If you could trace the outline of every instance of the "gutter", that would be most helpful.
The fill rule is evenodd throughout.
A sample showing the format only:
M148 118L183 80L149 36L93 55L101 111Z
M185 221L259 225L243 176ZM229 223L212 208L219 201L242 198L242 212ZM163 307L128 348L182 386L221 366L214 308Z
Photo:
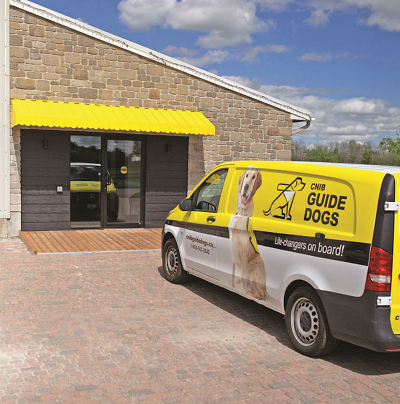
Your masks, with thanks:
M307 120L305 125L299 128L292 132L292 136L310 127L311 123L311 119L312 120L315 118L311 118L310 120Z

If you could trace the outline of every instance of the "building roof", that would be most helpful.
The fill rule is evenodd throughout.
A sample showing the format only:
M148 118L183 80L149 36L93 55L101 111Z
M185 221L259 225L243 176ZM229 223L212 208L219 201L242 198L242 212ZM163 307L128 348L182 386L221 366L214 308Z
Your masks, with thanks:
M216 75L158 52L152 50L114 35L91 26L87 24L36 4L27 0L9 0L11 6L18 8L61 25L112 45L131 52L138 55L173 68L182 72L217 85L245 96L274 107L291 114L293 121L311 121L312 117L311 113L285 102Z

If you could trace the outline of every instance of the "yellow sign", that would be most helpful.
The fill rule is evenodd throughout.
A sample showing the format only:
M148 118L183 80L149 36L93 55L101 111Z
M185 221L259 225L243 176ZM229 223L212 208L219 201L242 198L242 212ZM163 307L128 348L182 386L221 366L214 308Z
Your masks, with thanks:
M126 166L122 166L120 169L120 170L122 174L126 174L127 172L128 171Z

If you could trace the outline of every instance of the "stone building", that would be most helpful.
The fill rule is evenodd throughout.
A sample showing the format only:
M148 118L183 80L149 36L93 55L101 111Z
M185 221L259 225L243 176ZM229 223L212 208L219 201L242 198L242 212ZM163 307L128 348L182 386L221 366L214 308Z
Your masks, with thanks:
M7 237L18 235L19 230L57 230L73 228L138 227L160 227L168 211L182 199L210 169L220 162L241 159L252 160L291 160L292 122L304 122L300 130L307 128L311 121L310 113L301 109L105 32L25 0L6 0L3 10L7 34L0 39L8 59L0 71L5 102L0 115L3 123L0 141L0 152L5 158L0 168L0 236Z

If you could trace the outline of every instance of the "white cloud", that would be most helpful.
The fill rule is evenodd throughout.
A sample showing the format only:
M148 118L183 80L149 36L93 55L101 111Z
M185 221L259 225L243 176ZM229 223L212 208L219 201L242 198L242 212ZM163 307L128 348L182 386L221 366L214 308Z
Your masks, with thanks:
M249 87L273 97L289 103L300 108L310 111L315 118L312 122L310 128L295 135L295 139L312 140L313 142L328 143L332 141L354 140L363 142L368 141L372 142L378 141L385 136L393 136L398 132L400 123L400 107L394 106L382 99L354 98L340 100L320 96L330 90L322 89L313 89L306 87L300 87L265 85L260 85L257 80L251 80L245 77L228 76L227 79Z
M267 9L267 10L282 11L286 8L288 4L292 3L296 3L296 0L255 0L255 3L259 4L261 7Z
M120 20L132 30L137 31L150 29L153 25L163 25L165 22L165 16L173 11L176 0L123 0L117 5L120 12Z
M204 32L206 34L199 37L197 44L207 49L214 49L244 43L252 43L251 35L256 32L266 31L273 26L273 21L261 21L256 15L256 3L251 0L183 0L179 1L173 0L122 0L118 5L121 21L134 31L145 30L157 25L167 28Z
M226 60L233 57L228 51L220 49L212 50L207 51L204 55L197 57L198 53L197 51L192 49L188 49L183 47L178 48L173 46L169 46L162 51L165 53L175 57L177 59L194 66L200 67L211 64L216 63L221 63Z
M304 61L313 61L324 62L331 61L332 59L332 54L330 53L322 53L318 54L314 53L309 53L302 55L299 59L299 60Z
M311 110L316 119L312 123L309 131L300 132L298 138L307 139L309 136L315 138L322 142L348 140L353 139L359 141L377 141L383 136L390 136L396 133L399 124L400 108L391 106L383 100L378 99L353 98L345 100L337 100L313 95L290 100L293 104Z
M258 79L252 79L251 81L248 77L240 76L220 76L225 79L244 86L255 90L260 91L259 90L261 86L258 81Z
M364 19L360 19L360 22L370 26L376 25L383 30L390 31L400 31L400 0L308 0L308 5L314 9L307 21L311 26L324 26L328 23L329 17L333 12L355 10L353 11L364 10L370 11L369 17Z
M86 20L80 17L79 17L77 18L76 19L76 20L86 24L89 24Z
M336 113L359 114L374 114L383 112L384 108L383 100L376 101L378 100L371 100L363 98L351 98L353 99L342 100L337 102L333 109Z
M326 26L329 20L328 16L329 12L326 11L321 9L317 9L317 10L312 11L311 16L305 21L307 21L309 25L316 27L321 26Z
M258 54L263 53L282 53L291 52L292 50L291 48L285 45L275 45L271 44L271 45L258 46L252 47L247 49L244 55L241 59L243 61L254 61L258 55Z
M355 55L348 53L350 52L344 52L346 53L336 55L335 58L342 59L346 59L350 61L353 61L357 59L363 59L366 57L363 55Z
M365 20L360 20L369 26L376 25L383 30L392 31L400 31L400 2L397 0L354 0L356 4L359 8L369 8L372 14ZM349 2L352 0L348 0Z
M338 128L329 126L326 129L327 134L332 133L336 135L342 135L348 136L350 132L351 133L359 135L364 136L368 129L368 127L364 125L360 124L357 124L353 125L349 125L345 127Z
M132 30L137 31L147 30L155 26L178 30L195 31L199 33L197 45L207 49L215 49L244 43L251 44L253 40L252 35L258 32L266 32L277 24L271 19L262 20L257 12L264 9L268 12L282 12L291 4L297 4L303 7L304 3L299 0L159 0L121 0L118 6L120 13L120 20ZM328 24L330 16L336 12L362 11L366 18L360 18L359 22L371 26L379 26L382 30L393 31L400 31L400 0L307 0L307 5L312 13L306 21L309 25L316 27L323 27Z
M182 47L178 48L174 46L167 46L162 52L169 55L177 55L180 57L185 57L192 58L198 54L198 51L194 49L190 49Z
M392 10L373 10L370 17L365 20L359 20L369 26L378 25L382 30L391 31L400 31L400 4L398 1L396 5Z
M190 49L182 47L178 48L174 46L167 46L162 52L178 59L192 65L200 67L211 64L217 63L221 63L227 60L255 61L257 56L261 53L279 53L292 52L291 48L284 45L266 45L264 46L248 47L248 48L239 50L234 52L221 49L210 50L201 56L199 56L199 51L195 49Z

